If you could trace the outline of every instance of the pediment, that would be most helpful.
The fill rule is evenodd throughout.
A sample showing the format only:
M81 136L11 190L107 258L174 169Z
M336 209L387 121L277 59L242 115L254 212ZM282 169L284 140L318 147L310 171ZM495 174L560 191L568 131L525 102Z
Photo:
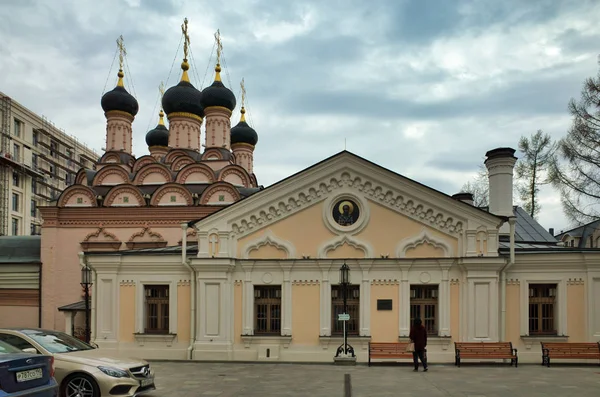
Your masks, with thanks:
M227 254L241 257L248 241L260 239L266 230L293 245L298 257L332 257L333 251L343 248L349 255L366 257L388 257L459 256L469 252L476 256L479 230L484 230L489 236L485 254L497 252L497 248L489 242L497 238L497 231L502 219L367 161L348 152L343 152L328 159L196 223L200 240L210 228L228 233L231 240ZM413 242L402 251L399 247L402 241ZM319 247L329 245L336 248L324 251ZM313 239L310 244L301 241Z

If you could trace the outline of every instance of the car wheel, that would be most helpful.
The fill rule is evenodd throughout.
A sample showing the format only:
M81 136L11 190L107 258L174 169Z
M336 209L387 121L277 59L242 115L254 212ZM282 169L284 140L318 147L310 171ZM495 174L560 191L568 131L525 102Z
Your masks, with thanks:
M95 380L90 376L83 374L75 374L66 378L63 382L61 388L61 397L100 397L100 390Z

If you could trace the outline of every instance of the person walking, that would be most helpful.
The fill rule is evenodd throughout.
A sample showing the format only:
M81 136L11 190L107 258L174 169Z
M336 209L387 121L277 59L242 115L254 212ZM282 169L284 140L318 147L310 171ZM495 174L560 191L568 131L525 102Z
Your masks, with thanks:
M414 345L413 357L414 367L414 372L418 371L419 364L418 360L420 359L424 369L423 370L424 372L428 371L427 359L426 356L427 336L427 332L426 328L422 324L421 318L416 318L410 332L409 337Z

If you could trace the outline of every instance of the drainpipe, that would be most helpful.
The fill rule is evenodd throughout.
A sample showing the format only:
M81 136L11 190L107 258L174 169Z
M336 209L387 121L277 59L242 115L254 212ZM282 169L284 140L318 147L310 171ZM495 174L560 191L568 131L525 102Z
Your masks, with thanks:
M193 355L193 349L195 341L195 337L196 311L196 278L194 269L191 267L187 258L187 230L189 226L186 222L181 223L182 233L182 256L181 260L183 265L190 271L191 282L190 283L191 288L190 317L190 344L187 350L187 359L192 361Z
M508 220L510 228L510 239L509 258L508 262L504 265L500 272L501 286L500 284L501 294L501 307L500 330L500 341L505 341L506 335L506 273L510 267L514 264L515 260L515 229L516 217L512 216Z

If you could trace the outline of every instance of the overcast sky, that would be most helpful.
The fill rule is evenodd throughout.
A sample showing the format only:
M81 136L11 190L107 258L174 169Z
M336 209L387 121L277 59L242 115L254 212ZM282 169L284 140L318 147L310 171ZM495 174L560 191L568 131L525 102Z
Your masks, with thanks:
M224 50L224 82L240 99L239 81L245 78L250 122L260 135L255 154L255 170L259 183L267 186L344 149L345 143L348 150L401 174L449 194L457 193L463 184L473 178L487 150L502 146L517 148L519 138L541 129L557 139L565 135L572 121L566 106L571 97L578 98L584 78L597 75L600 35L600 1L490 0L318 0L312 1L246 0L208 1L161 0L0 0L0 77L0 90L100 152L105 143L105 119L99 103L102 93L113 88L117 78L116 39L123 34L127 51L126 85L137 98L141 108L134 122L134 155L146 155L145 133L157 124L159 85L163 80L168 88L179 81L182 55L180 24L188 17L192 54L191 81L198 89L212 83L214 63L214 32L220 28ZM568 227L556 192L548 186L542 189L540 224L558 230ZM239 108L234 111L232 126L239 120Z

